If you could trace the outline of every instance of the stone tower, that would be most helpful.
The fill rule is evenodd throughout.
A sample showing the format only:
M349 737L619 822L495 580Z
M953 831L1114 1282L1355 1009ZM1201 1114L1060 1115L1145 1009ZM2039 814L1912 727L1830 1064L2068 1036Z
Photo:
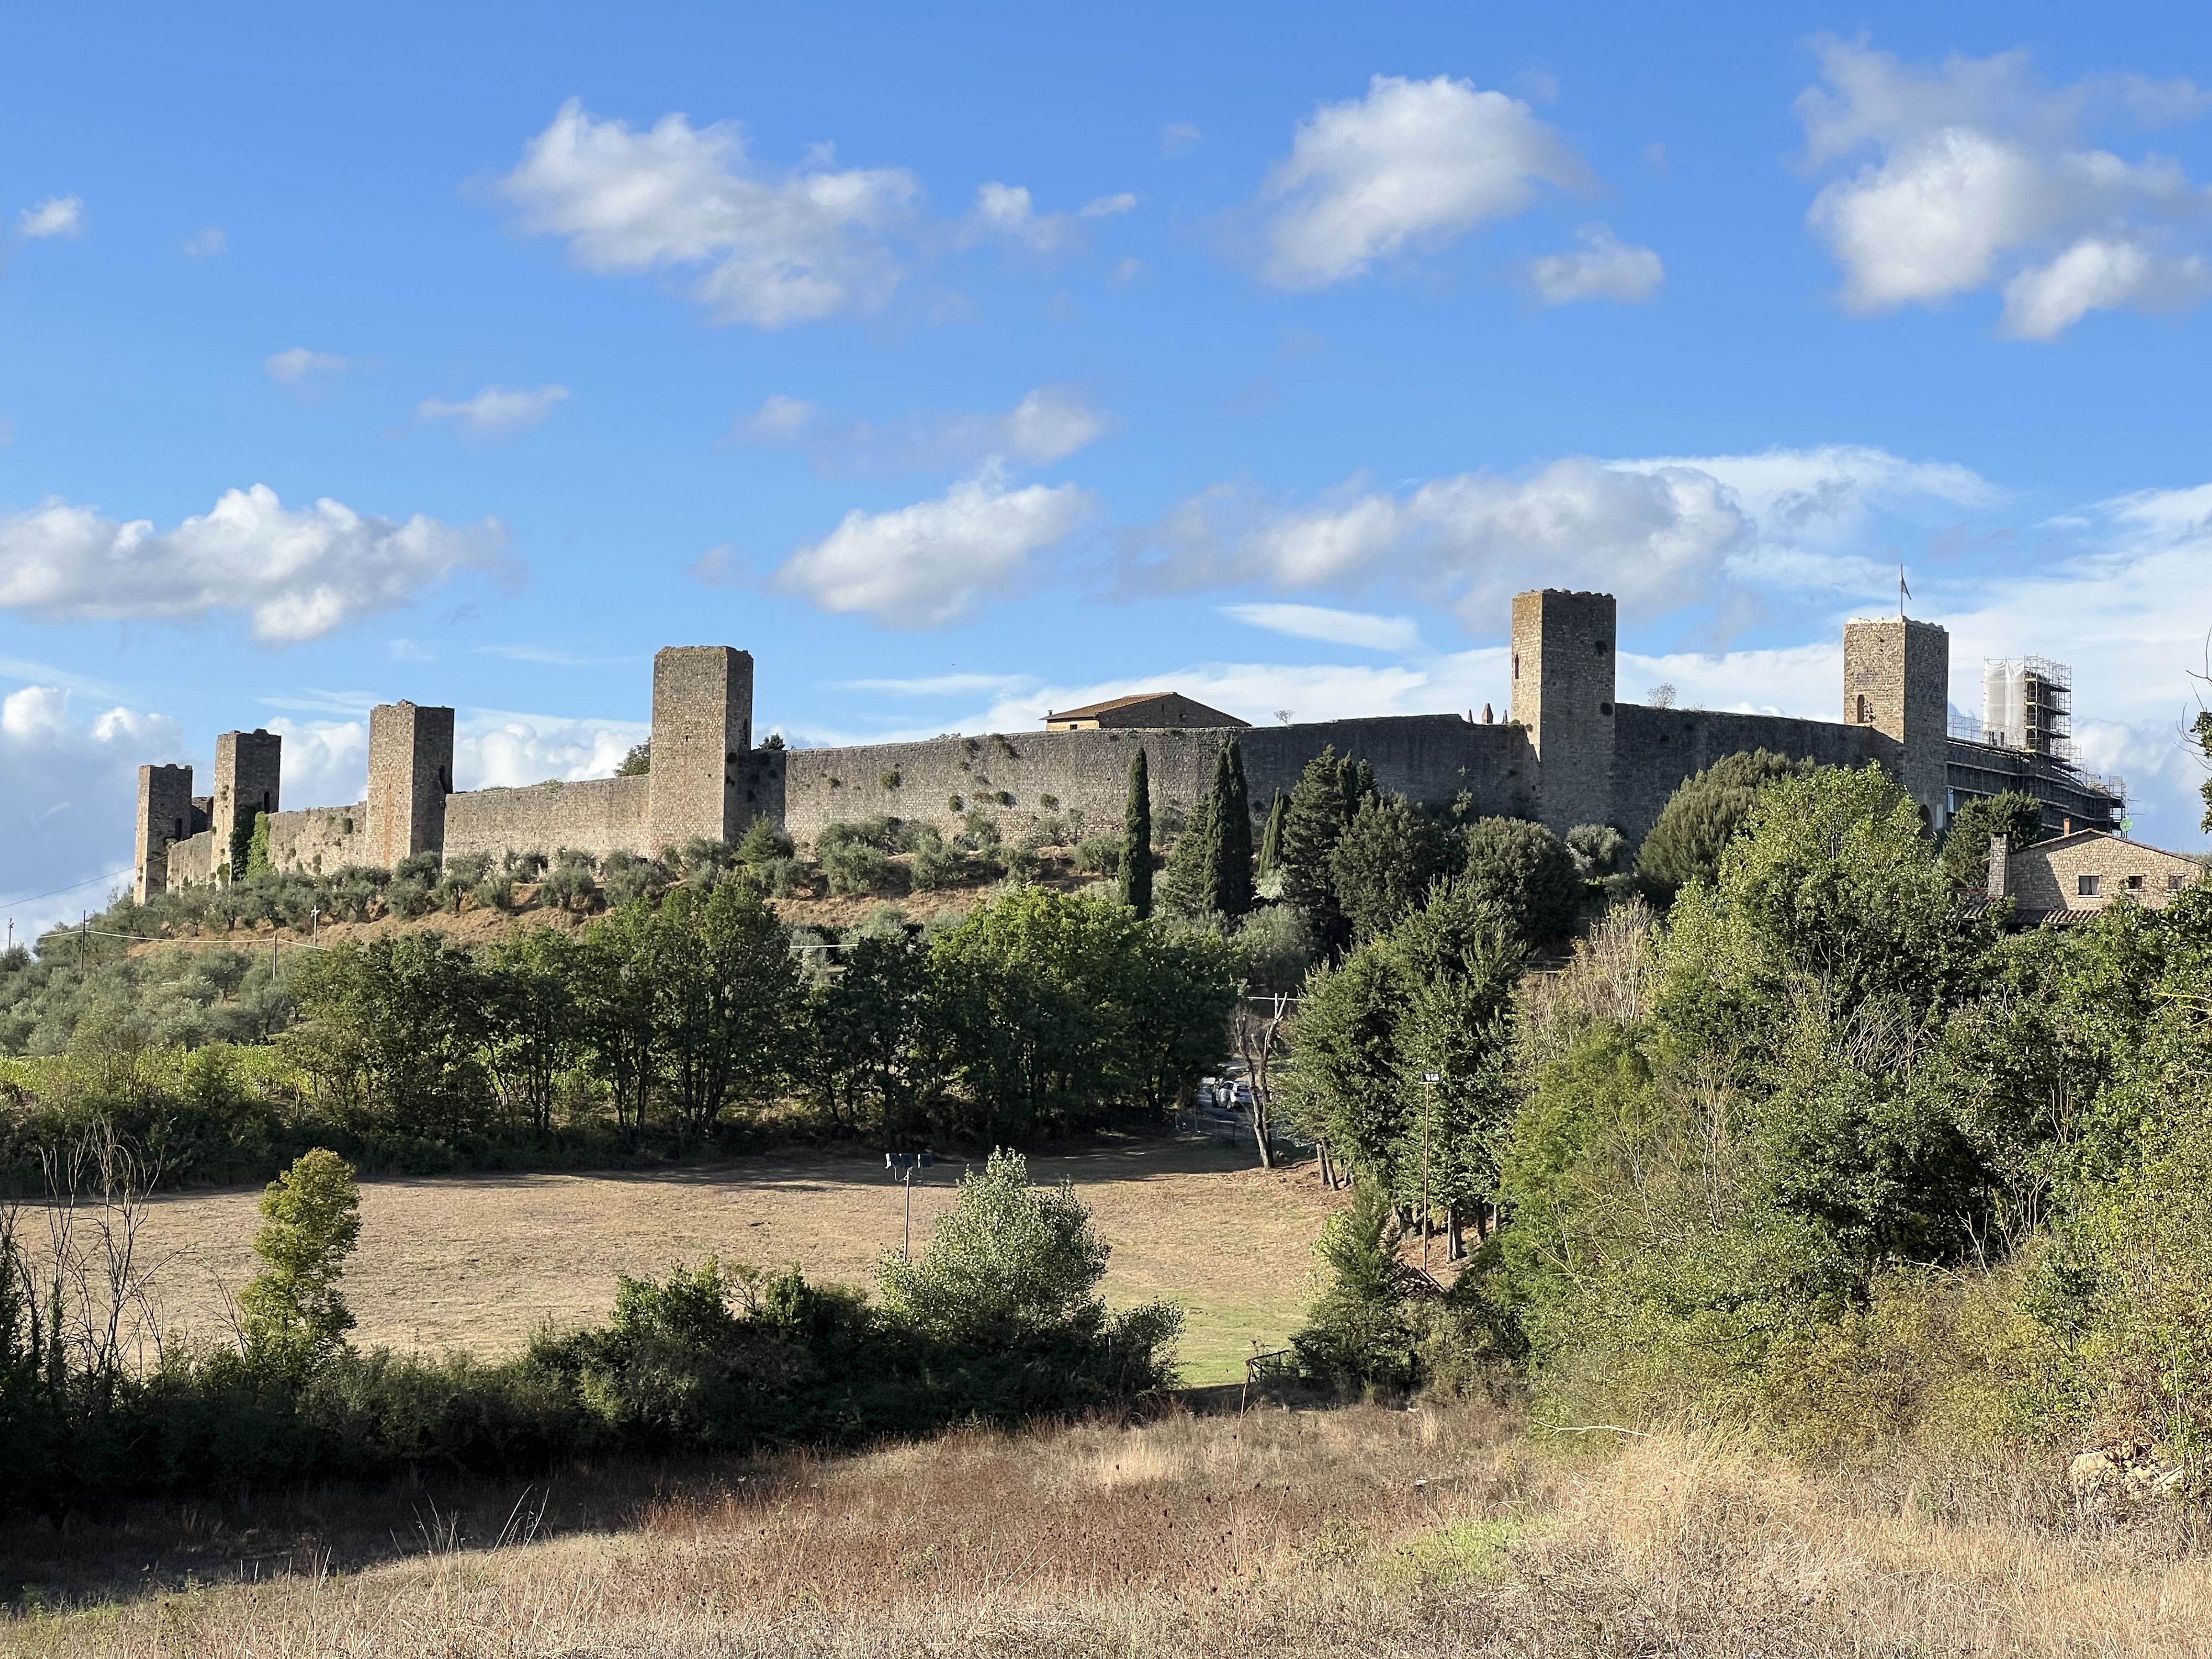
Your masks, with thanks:
M194 814L191 791L193 771L189 765L150 765L140 767L134 865L136 899L141 903L167 890L167 847L191 835Z
M443 853L447 796L453 792L455 716L453 708L420 707L405 701L375 707L371 713L368 790L366 804L367 861L389 869L413 854L427 851Z
M649 831L653 850L682 844L694 836L732 842L741 834L748 817L738 781L738 763L750 749L753 663L750 654L725 646L661 648L654 657L652 705Z
M1896 746L1885 757L1913 800L1921 806L1931 830L1942 830L1948 817L1948 632L1938 625L1897 617L1848 621L1844 634L1844 718L1846 723L1872 728Z
M1612 817L1615 681L1616 600L1607 593L1545 590L1516 594L1511 611L1511 717L1525 729L1538 761L1540 820L1561 836L1575 824L1608 823Z
M273 814L280 810L281 737L260 728L250 732L233 732L218 735L216 746L215 786L210 824L215 837L213 865L218 871L227 867L233 880L244 875L257 815L264 812Z

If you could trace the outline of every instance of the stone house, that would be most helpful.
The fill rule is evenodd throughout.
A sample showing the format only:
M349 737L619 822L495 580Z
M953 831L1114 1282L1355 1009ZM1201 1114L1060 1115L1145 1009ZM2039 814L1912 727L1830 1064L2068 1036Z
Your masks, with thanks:
M1991 899L2008 896L2015 900L2018 918L2026 922L2092 915L2122 902L2159 908L2204 877L2204 866L2194 859L2145 845L2112 832L2085 829L2011 851L2002 836L1991 838L1988 894Z

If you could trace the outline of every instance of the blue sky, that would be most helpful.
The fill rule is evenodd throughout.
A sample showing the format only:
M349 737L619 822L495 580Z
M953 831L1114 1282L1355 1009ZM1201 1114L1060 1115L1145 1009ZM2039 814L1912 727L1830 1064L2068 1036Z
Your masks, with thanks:
M656 646L726 641L756 655L760 722L803 743L1024 726L1052 705L1166 684L1254 719L1503 706L1505 602L1520 586L1605 586L1623 599L1624 697L1664 681L1686 702L1835 715L1842 619L1888 608L1903 562L1921 614L1953 627L1954 703L1976 712L1984 656L2037 653L2074 663L2084 763L2127 777L2142 836L2197 848L2196 774L2175 739L2211 629L2212 477L2201 417L2212 253L2212 64L2198 8L963 8L817 7L379 10L372 21L240 9L11 11L0 38L0 905L26 924L100 901L98 878L125 867L136 765L210 756L217 731L264 724L286 732L288 805L358 798L368 706L404 696L461 709L463 787L604 773L642 730Z

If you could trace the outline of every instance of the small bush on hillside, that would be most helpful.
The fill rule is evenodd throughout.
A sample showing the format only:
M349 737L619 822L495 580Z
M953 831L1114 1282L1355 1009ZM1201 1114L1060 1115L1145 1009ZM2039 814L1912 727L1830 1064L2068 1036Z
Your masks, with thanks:
M965 860L960 853L947 845L934 830L924 826L926 836L918 836L909 870L911 885L919 891L939 888L957 881L964 871Z
M1309 1378L1330 1387L1351 1389L1409 1386L1417 1379L1419 1326L1412 1303L1423 1281L1394 1254L1400 1231L1389 1193L1376 1182L1361 1181L1351 1204L1330 1219L1316 1248L1332 1278L1305 1324L1291 1340L1302 1371Z
M880 890L890 878L891 866L889 855L878 847L860 839L830 839L825 830L818 859L833 896L872 893Z
M1121 836L1100 834L1084 837L1074 846L1075 861L1079 869L1086 872L1109 877L1118 873L1121 854Z
M791 858L795 853L795 844L792 837L779 828L769 818L761 817L754 820L740 838L736 849L738 860L747 866L757 867L775 860Z
M642 901L659 892L669 883L670 872L660 862L621 850L608 854L604 868L605 893L610 905L617 907Z

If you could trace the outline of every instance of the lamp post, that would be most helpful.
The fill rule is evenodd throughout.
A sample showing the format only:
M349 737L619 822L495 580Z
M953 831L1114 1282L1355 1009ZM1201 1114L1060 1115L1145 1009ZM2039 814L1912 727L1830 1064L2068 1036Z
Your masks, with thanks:
M917 1167L926 1169L934 1166L933 1153L926 1151L917 1153L886 1153L886 1167L900 1179L904 1189L904 1235L903 1253L907 1260L911 1261L911 1197L914 1173Z
M1430 1147L1434 1085L1440 1082L1440 1073L1429 1070L1423 1074L1425 1094L1423 1148L1423 1188L1420 1221L1423 1243L1423 1273L1427 1274L1430 1260Z

